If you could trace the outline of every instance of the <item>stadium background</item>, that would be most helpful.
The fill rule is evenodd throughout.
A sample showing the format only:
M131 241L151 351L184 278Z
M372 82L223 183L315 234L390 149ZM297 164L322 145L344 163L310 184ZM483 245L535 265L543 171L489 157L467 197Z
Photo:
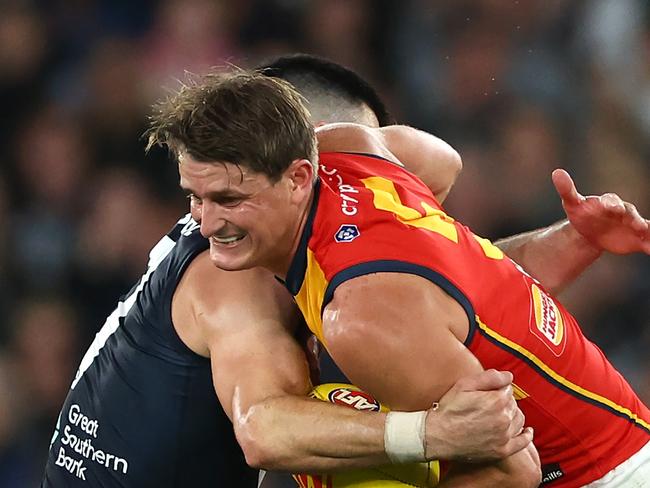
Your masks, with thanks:
M268 56L297 50L320 54L358 70L377 86L397 119L440 135L460 151L466 167L446 206L451 214L469 224L478 233L493 239L552 223L564 215L550 180L551 169L562 166L573 174L583 194L614 191L635 204L646 217L650 213L650 4L644 0L313 0L0 0L0 323L0 487L37 486L56 417L81 355L117 300L143 272L148 250L187 207L176 186L176 169L161 150L145 157L141 138L150 104L188 70L198 72L227 61L248 67ZM646 256L622 257L605 256L561 297L585 327L586 334L601 346L646 402L650 402L650 261Z

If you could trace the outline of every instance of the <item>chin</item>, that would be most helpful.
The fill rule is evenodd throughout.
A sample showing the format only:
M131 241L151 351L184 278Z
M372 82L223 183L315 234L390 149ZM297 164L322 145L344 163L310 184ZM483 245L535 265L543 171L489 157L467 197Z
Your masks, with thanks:
M255 267L255 265L246 263L239 263L227 262L212 260L213 264L220 269L226 271L241 271L253 268Z
M221 253L218 253L211 250L210 255L211 262L217 267L226 271L238 271L248 269L255 267L253 261L246 256L237 257L233 256L225 256Z

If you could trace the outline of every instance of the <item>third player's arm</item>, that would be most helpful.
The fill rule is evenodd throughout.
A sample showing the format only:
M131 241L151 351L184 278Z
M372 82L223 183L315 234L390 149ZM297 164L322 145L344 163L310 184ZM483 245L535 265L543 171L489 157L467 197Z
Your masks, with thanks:
M498 247L532 276L536 278L550 293L556 294L572 282L600 257L602 251L595 248L587 242L585 238L577 232L567 219L546 227L498 240L494 244Z
M482 366L462 343L467 334L469 319L460 305L434 284L418 276L393 273L378 273L355 278L340 285L335 291L333 300L326 307L323 316L323 331L327 346L334 360L354 383L368 391L394 410L417 410L441 398L460 377L481 371ZM539 464L530 456L530 447L514 454L496 465L473 469L473 486L511 486L515 487L536 486L539 482ZM458 429L471 428L478 418L469 416L459 418ZM451 486L459 486L452 475L446 482ZM509 400L514 414L517 410L512 396ZM490 400L476 397L477 402ZM441 401L440 410L447 408Z
M560 197L568 219L548 227L499 241L494 243L544 285L551 293L556 293L578 276L605 251L617 254L628 254L638 252L650 254L650 222L641 216L633 204L623 201L617 194L609 193L598 196L584 196L577 192L573 181L568 173L563 170L555 170L552 176L555 187Z

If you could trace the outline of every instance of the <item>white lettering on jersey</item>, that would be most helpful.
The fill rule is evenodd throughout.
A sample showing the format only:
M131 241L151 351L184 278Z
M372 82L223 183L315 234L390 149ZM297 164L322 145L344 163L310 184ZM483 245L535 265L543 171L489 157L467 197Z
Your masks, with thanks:
M194 220L192 218L190 214L187 215L177 223L181 224L185 224L181 231L181 235L186 236L190 236L196 229L200 228L200 224Z
M345 184L343 179L336 168L331 169L331 170L324 165L320 164L320 171L325 176L320 176L328 181L328 182L333 183L337 186L339 196L341 199L341 212L347 216L353 216L357 214L358 210L357 204L360 202L350 194L359 194L358 190L349 184Z

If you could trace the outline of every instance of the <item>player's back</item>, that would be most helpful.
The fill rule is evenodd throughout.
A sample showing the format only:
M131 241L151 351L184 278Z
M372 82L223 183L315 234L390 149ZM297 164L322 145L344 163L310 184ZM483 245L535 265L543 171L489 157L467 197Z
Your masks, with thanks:
M513 371L516 393L529 425L535 427L535 443L539 450L546 479L556 486L580 486L599 478L635 453L650 440L650 413L597 347L585 338L573 317L536 282L494 246L445 214L423 183L403 169L378 157L338 153L321 154L320 188L299 253L305 254L294 261L287 283L315 333L323 338L320 313L341 283L358 276L380 272L395 272L416 274L440 286L465 309L471 327L465 343L485 367Z
M151 251L147 271L136 285L120 302L97 335L82 361L57 423L44 476L43 487L91 486L96 487L149 487L164 488L210 486L256 486L256 472L247 466L234 436L231 424L220 406L212 385L210 360L197 355L180 340L171 321L171 303L174 292L186 268L197 255L208 248L208 242L200 236L197 224L187 215Z

